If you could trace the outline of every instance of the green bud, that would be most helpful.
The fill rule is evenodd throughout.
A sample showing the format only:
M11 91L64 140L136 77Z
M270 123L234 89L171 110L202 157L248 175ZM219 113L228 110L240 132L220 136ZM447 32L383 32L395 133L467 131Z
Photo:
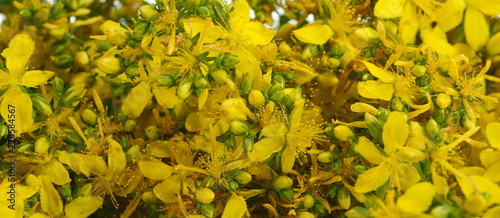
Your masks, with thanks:
M203 18L207 18L210 17L210 9L206 6L199 6L201 7L197 7L195 11L199 16Z
M312 208L315 202L315 200L313 196L309 194L306 194L304 197L304 199L302 203L303 203L303 207L306 208Z
M279 90L277 91L272 95L270 95L270 99L275 102L280 103L278 102L282 102L283 98L287 95L286 94L283 90Z
M0 138L3 138L8 135L8 127L6 125L2 124L0 124Z
M150 22L146 20L142 19L140 19L134 24L133 29L133 35L137 38L143 38L144 36L147 32L149 28L150 24Z
M281 197L285 199L289 200L293 199L294 195L294 193L292 189L290 188L284 188L286 189L281 189L279 192Z
M249 94L248 99L250 104L256 108L258 108L264 105L265 103L265 98L262 93L261 91L257 90L252 90Z
M28 152L33 151L34 144L32 143L22 143L17 146L18 147L17 151L20 152Z
M131 162L133 159L137 158L137 157L139 153L139 149L140 151L139 145L134 145L132 146L127 150L126 155L127 162Z
M475 128L477 125L477 118L471 118L467 115L466 114L462 116L461 122L463 126L470 130L471 129Z
M72 107L73 103L78 100L85 90L85 84L81 83L80 83L70 87L69 89L64 92L61 98L61 103L66 107Z
M355 173L360 174L366 171L366 167L362 165L355 165L354 167L354 171Z
M139 8L140 16L146 19L153 20L153 21L158 19L160 15L160 14L153 6L149 5L144 5Z
M168 75L165 75L161 77L157 80L161 86L169 87L173 87L171 86L175 85L175 81L172 76Z
M440 128L438 124L435 120L431 118L427 123L426 126L426 131L430 137L431 136L434 140L435 137L439 136L440 130Z
M56 65L59 68L68 68L72 66L73 64L73 56L69 54L63 54L59 56L54 60L55 67Z
M155 194L151 191L146 191L148 192L144 192L142 196L142 200L145 202L149 204L153 204L157 202L158 200L158 199Z
M254 141L251 137L247 137L243 140L242 144L243 142L243 148L246 150L244 151L251 152L253 150L254 142Z
M400 97L395 97L390 100L390 102L391 108L396 111L402 111L404 108L404 104Z
M235 66L239 61L238 57L234 55L228 54L226 54L222 60L222 61L221 65L226 68L233 69L235 68Z
M320 153L317 158L318 158L318 162L319 161L326 164L328 163L332 163L335 158L335 157L331 151L325 151L321 153Z
M301 55L303 59L309 59L318 55L318 45L308 44L303 50Z
M201 212L204 216L209 217L214 217L214 209L212 205L210 204L202 204L200 207Z
M431 210L430 215L436 218L443 218L454 217L458 217L456 216L452 216L452 214L454 210L452 206L448 205L442 205L435 207Z
M85 196L89 196L92 190L92 183L86 183L86 184L80 187L76 192L75 198L78 197Z
M62 79L58 77L54 77L52 81L52 86L55 92L59 92L59 93L63 92L64 87L64 83Z
M363 81L374 80L375 78L369 73L365 73L364 75L363 73L362 80Z
M351 138L350 137L354 136L354 134L352 130L348 127L344 125L339 125L334 128L334 134L337 139L344 142Z
M62 185L58 187L59 192L65 200L67 200L71 201L72 199L72 194L70 186L66 184Z
M339 59L342 55L343 57L344 52L342 51L340 46L338 45L333 45L331 51L332 57Z
M50 30L49 34L58 40L62 40L66 38L69 38L69 34L66 29L60 28L55 28L51 30Z
M253 78L251 74L247 72L242 76L241 81L239 85L240 90L243 96L245 96L249 94L252 90L253 88L254 82Z
M204 89L204 88L208 87L209 83L209 81L204 77L196 77L194 80L194 84L196 88L200 89Z
M72 145L68 146L66 150L68 153L72 153L76 151L76 147Z
M225 142L226 149L227 148L231 148L235 145L236 141L235 137L232 134Z
M212 78L218 83L221 84L225 84L227 82L228 78L227 72L225 70L219 69L215 69L217 70L214 70L209 73Z
M290 80L295 80L295 75L291 72L287 71L282 74L282 75L285 79Z
M128 77L130 78L134 77L138 77L140 74L140 73L137 67L135 67L131 66L131 67L126 68L125 72Z
M338 77L333 74L333 73L330 72L328 73L319 74L317 78L318 78L318 81L319 85L327 87L331 87L336 85L340 82L339 81Z
M88 137L94 135L95 131L96 130L92 127L88 126L85 128L84 127L84 132L83 130L84 135Z
M18 10L20 11L18 12L20 16L27 20L31 18L33 15L32 11L28 9L20 9L22 10Z
M35 142L35 144L34 149L36 153L40 154L44 154L48 153L48 149L50 148L50 144L49 140L45 137L39 137Z
M422 87L426 87L431 81L430 77L428 76L421 76L416 78L416 82L417 86Z
M148 126L145 131L146 131L146 135L147 135L149 139L154 140L156 140L160 138L160 134L161 132L156 126L152 125L150 126Z
M286 176L277 176L274 180L273 184L273 188L277 191L288 188L292 187L293 183L293 181L290 177Z
M415 77L420 77L425 75L427 71L427 68L425 66L421 65L414 65L412 71L413 75L417 76Z
M341 187L337 195L337 200L341 207L347 210L348 209L351 207L351 198L349 190L344 187Z
M252 179L252 175L249 173L245 171L240 171L234 178L234 180L238 182L241 185L245 185L249 183Z
M107 74L117 74L123 72L124 69L123 69L121 61L117 58L113 56L103 56L97 60L97 67L103 72Z
M317 214L319 215L317 216L323 216L325 213L326 208L325 207L321 202L316 202L313 206L313 211Z
M177 89L177 97L178 97L183 100L188 98L191 94L192 90L193 92L192 85L193 85L192 81L184 81L180 83Z
M130 132L134 132L137 126L137 122L134 120L130 119L126 121L125 124L125 131Z
M354 35L358 37L357 38L365 42L366 43L373 43L377 38L378 40L378 35L377 31L370 27L363 27L359 28L354 31Z
M331 57L333 58L328 58L327 63L328 61L328 66L333 69L338 69L336 68L340 67L341 63L339 59L335 58Z
M439 93L436 100L436 105L437 103L438 107L443 109L448 107L451 103L451 101L452 101L450 96L444 93Z
M232 133L238 136L238 135L242 135L246 134L249 129L247 125L243 122L238 120L233 120L230 124L230 128Z
M74 60L78 67L83 68L85 68L89 63L89 58L87 52L83 51L79 51L75 53L75 55Z
M314 218L317 217L309 212L305 211L301 211L297 213L296 218Z
M115 45L122 46L126 45L128 41L131 37L131 35L129 31L121 27L110 27L106 32L106 40L110 43Z
M65 142L71 145L76 145L74 146L82 145L84 142L82 138L74 131L72 130L67 129L63 130L66 134L64 138L63 139Z
M88 109L83 110L82 114L81 115L82 121L86 124L90 126L95 126L97 123L97 114L93 111L87 108Z
M50 14L50 9L46 7L42 7L44 8L40 8L36 13L36 18L39 23L44 23L48 21Z
M52 115L53 112L51 107L48 101L44 99L41 95L37 94L30 94L30 97L34 107L44 115L47 116Z
M211 189L207 188L200 188L195 191L195 200L203 204L208 204L212 203L215 197L215 194Z
M239 187L239 183L236 181L233 180L229 182L229 190L234 191L238 189Z

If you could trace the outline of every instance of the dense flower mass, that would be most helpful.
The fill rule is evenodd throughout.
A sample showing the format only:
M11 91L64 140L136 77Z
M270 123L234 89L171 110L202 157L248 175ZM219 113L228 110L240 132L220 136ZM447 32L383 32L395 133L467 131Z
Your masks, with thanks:
M247 217L438 217L500 217L500 1L494 0L232 0L113 0L0 0L0 14L4 15L0 31L0 156L0 214L10 217L187 217L191 218L212 217L232 218Z

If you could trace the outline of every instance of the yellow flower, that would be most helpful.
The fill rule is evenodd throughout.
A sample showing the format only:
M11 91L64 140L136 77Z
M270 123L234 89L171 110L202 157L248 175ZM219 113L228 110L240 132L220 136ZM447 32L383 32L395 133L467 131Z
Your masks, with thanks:
M9 72L0 71L0 87L4 88L8 87L7 91L0 97L0 112L5 121L12 120L15 126L16 136L20 136L21 133L30 132L35 127L32 115L33 109L33 104L29 95L25 93L21 90L20 86L24 86L30 88L36 87L45 83L48 79L52 77L54 73L50 71L46 71L36 70L26 71L27 66L30 56L33 54L35 47L34 43L28 35L22 34L17 34L9 43L9 47L2 52L2 56L6 58L6 66ZM11 117L14 113L15 118Z

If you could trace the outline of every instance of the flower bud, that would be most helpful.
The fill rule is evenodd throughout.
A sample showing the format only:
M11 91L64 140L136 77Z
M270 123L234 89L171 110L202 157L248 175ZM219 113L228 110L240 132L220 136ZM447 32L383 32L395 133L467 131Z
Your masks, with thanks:
M129 31L121 27L110 27L106 32L106 40L110 43L120 46L122 46L126 45L128 41L131 37L131 35Z
M197 7L195 11L199 16L203 18L207 18L210 17L210 11L208 7L206 6L201 6Z
M346 141L351 137L355 135L354 134L352 130L348 127L344 125L340 125L334 128L334 133L335 137L341 141L345 142Z
M75 53L74 60L78 67L82 68L86 67L89 63L89 58L87 52L83 51L79 51Z
M202 204L200 207L201 212L204 216L209 217L209 218L214 217L214 209L212 205L210 204Z
M253 150L254 142L254 141L251 137L247 137L243 140L242 144L243 142L243 148L246 150L244 151L251 152Z
M471 129L475 128L477 125L477 118L471 118L467 115L463 115L461 120L462 126L463 126L470 130Z
M86 183L86 184L82 186L76 191L75 198L77 197L84 196L89 196L91 192L92 188L92 183Z
M196 77L194 80L194 84L196 88L201 89L208 87L209 83L209 81L204 77Z
M97 123L97 114L93 111L87 108L87 109L84 110L81 115L82 121L86 124L90 126L95 126Z
M177 97L178 97L183 100L188 98L191 94L192 90L192 85L193 85L192 81L184 81L180 83L177 89Z
M195 191L195 200L203 204L209 204L214 200L215 196L215 194L211 189L207 188L200 188Z
M241 185L245 185L249 183L252 179L252 175L249 173L245 171L240 171L234 178L234 180L238 182Z
M140 148L139 145L134 145L132 146L127 150L126 155L127 162L130 162L138 156Z
M143 38L144 36L148 31L150 26L150 22L146 20L142 19L140 19L134 24L133 29L133 33L136 38Z
M354 167L354 171L355 173L360 174L366 171L366 167L362 165L355 165Z
M436 104L439 105L437 106L443 109L448 107L451 103L451 97L448 95L444 93L439 93L436 100Z
M121 61L117 58L113 56L103 56L97 60L97 67L103 72L107 74L117 74L123 72L124 69L123 69Z
M281 190L280 189L279 193L281 197L287 200L289 200L293 199L294 195L294 193L292 189L290 188L286 188Z
M44 115L47 116L52 115L53 112L51 106L41 95L37 94L30 94L30 97L34 107Z
M253 88L254 82L253 78L251 74L247 72L242 76L241 81L239 85L239 88L242 95L245 96L249 94L252 90Z
M125 131L130 132L134 132L137 126L137 122L134 120L130 119L126 121L125 124Z
M239 61L238 57L234 55L228 54L226 54L222 60L222 61L221 65L226 68L233 69L235 68L235 66Z
M137 67L129 66L131 67L127 67L125 71L125 75L126 74L128 78L137 77L141 74L140 73Z
M333 45L331 49L332 58L333 57L339 59L340 57L344 55L344 53L339 45Z
M140 16L146 19L153 20L153 21L158 19L160 15L160 14L153 6L149 5L144 5L139 8Z
M391 108L396 111L402 111L404 108L404 104L400 98L398 97L394 97L394 98L390 100Z
M49 148L50 148L50 143L46 137L39 137L35 142L35 144L34 149L36 153L41 154L45 154L47 153Z
M41 7L36 13L36 18L39 23L43 23L47 22L50 16L50 9L46 7Z
M147 136L148 136L148 138L152 140L156 140L159 139L160 135L160 131L156 126L152 125L150 126L148 126L145 131Z
M413 75L417 76L415 77L420 77L425 75L427 71L427 68L425 66L421 65L414 65L412 71Z
M257 90L252 90L249 94L248 99L250 104L256 108L258 108L265 104L265 98L261 92Z
M172 76L168 75L165 75L161 77L157 80L161 86L169 87L173 87L171 86L175 85L175 81Z
M332 152L330 151L325 151L321 153L320 153L317 158L318 158L318 162L319 161L326 164L328 163L332 163L335 158Z
M381 139L382 137L382 127L383 129L381 122L374 116L369 113L365 113L364 119L370 134L375 138L377 139Z
M431 118L427 123L426 126L426 131L430 137L431 136L433 139L437 136L439 136L440 130L440 128L438 124L435 120Z
M64 87L64 83L62 79L58 77L54 77L52 81L52 86L55 92L59 92L59 93L63 91Z
M69 37L69 33L67 33L66 29L60 28L56 28L51 30L50 30L49 34L58 40L62 40L67 37Z
M485 209L488 207L488 203L484 196L480 193L475 192L469 196L468 195L462 206L463 209L470 214L479 214Z
M270 99L275 102L282 102L283 98L287 95L286 94L283 90L279 90L275 92L271 95L270 94Z
M154 193L150 191L149 191L142 193L142 200L147 203L149 204L153 204L157 202L158 200L158 199Z
M227 82L228 78L227 72L225 70L219 69L217 69L210 72L210 76L218 83L221 84L225 84Z
M67 184L65 184L60 186L59 185L58 190L62 197L64 197L65 200L72 200L72 195L70 186Z
M19 15L25 19L30 19L32 17L33 13L32 14L31 10L27 9L22 9L18 11Z
M337 200L341 207L347 210L348 209L351 207L351 198L349 190L344 187L341 187L337 195Z
M56 57L54 61L54 65L58 67L59 68L68 68L72 66L73 64L73 56L69 54L63 54L61 55Z
M309 212L305 211L301 211L297 213L296 218L314 218L317 217Z
M290 177L286 176L277 176L274 180L273 184L273 188L277 191L288 188L292 187L293 183L293 181Z
M417 86L421 87L425 87L431 82L431 78L428 76L420 76L422 77L417 77L415 82L417 85Z
M27 152L32 151L33 147L34 147L33 144L34 143L22 143L17 146L18 147L17 151L20 152Z
M312 208L315 202L315 200L313 196L309 194L306 194L304 197L304 199L302 203L303 203L303 207L306 208Z
M76 145L74 146L82 145L84 142L82 138L74 131L73 130L65 129L66 130L62 130L66 133L66 135L63 139L65 142L71 145Z
M68 107L72 107L73 103L79 99L85 90L85 85L81 83L80 83L70 87L69 89L64 92L61 98L61 102L63 106Z
M229 182L229 190L234 191L238 189L239 187L239 183L236 181L233 180Z
M319 85L326 87L331 87L337 85L339 82L338 77L336 76L332 73L324 73L318 75L318 81Z
M328 58L327 63L328 61L328 66L333 69L334 69L338 68L341 64L340 60L336 58L335 58L331 57L333 58Z
M354 35L358 37L358 39L359 39L367 43L371 43L375 41L375 39L378 39L378 34L373 28L369 27L361 27L363 28L359 28L354 31Z

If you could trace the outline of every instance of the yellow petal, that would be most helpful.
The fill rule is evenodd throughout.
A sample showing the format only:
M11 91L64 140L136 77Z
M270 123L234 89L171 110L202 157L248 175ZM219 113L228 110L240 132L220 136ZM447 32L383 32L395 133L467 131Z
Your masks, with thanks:
M267 137L271 137L282 136L286 135L289 130L287 126L283 123L277 123L279 124L275 124L269 125L265 127L261 130L261 135Z
M480 167L464 167L459 170L459 171L465 175L468 176L474 175L483 176L485 174L486 170L484 168Z
M288 173L291 172L295 162L295 152L293 148L289 145L287 145L282 154L281 159L281 168L284 173Z
M49 218L49 217L43 214L39 213L36 213L32 215L31 214L30 218Z
M467 5L466 4L463 0L450 0L445 2L443 6L441 7L437 13L440 15L436 17L436 20L438 24L442 29L442 30L446 32L456 27L457 26L462 23L463 19L463 13Z
M55 184L60 185L66 184L70 182L71 180L69 176L68 170L57 160L56 159L52 159L51 161L46 164L46 167L47 171L45 175Z
M290 127L292 128L297 127L300 125L300 121L304 111L304 108L305 100L301 98L299 98L294 101L294 106L290 116Z
M161 86L154 86L153 89L153 93L156 100L161 106L170 109L174 108L177 104L182 102L182 100L177 97L176 92L176 86L169 88Z
M367 160L372 163L376 164L380 164L384 161L386 157L380 152L370 140L363 136L362 135L359 139L358 143L356 146L356 150Z
M23 74L18 84L28 87L36 87L44 83L54 75L54 72L50 71L32 70L33 71L28 71Z
M9 88L6 93L2 96L1 107L0 111L2 116L7 123L15 125L15 135L18 136L22 133L29 132L33 125L34 121L32 116L33 110L32 102L28 94L22 92L18 86L14 86Z
M371 168L368 170L359 175L355 185L354 188L355 191L361 193L365 193L376 189L381 186L388 180L390 176L390 171L386 168L388 167L386 163L382 163L381 165Z
M480 11L473 7L470 6L465 10L464 29L465 35L467 43L471 46L472 49L476 51L480 50L484 46L485 46L489 38L489 33L490 35L488 23L484 15Z
M141 81L137 86L133 87L128 95L124 100L121 109L125 114L133 118L140 116L140 115L152 97L151 88L146 81Z
M11 84L16 78L10 74L5 72L1 70L0 71L0 88L2 88L7 85Z
M381 81L385 83L394 83L396 80L396 78L394 74L390 72L388 72L384 70L369 62L363 61L362 61L368 69L371 74L376 77Z
M279 136L275 137L270 137L262 139L255 143L253 149L248 155L249 158L256 162L259 162L265 160L270 157L273 153L280 151L285 142L285 138L282 136Z
M255 21L254 21L247 24L242 32L242 34L247 36L250 38L250 42L254 45L264 45L270 42L274 36L274 30L272 29L266 28L262 23Z
M121 145L117 142L114 140L108 137L107 141L109 145L108 150L108 169L114 172L123 170L126 166L126 156L122 149Z
M395 92L394 87L392 84L384 83L380 81L376 81L370 80L372 81L367 81L359 82L358 85L358 93L363 97L371 99L379 99L387 101L389 101L392 97L394 93Z
M483 218L496 218L500 217L500 206L495 206L497 207L494 207L486 211L486 212L483 216Z
M329 26L325 25L320 22L317 22L305 25L299 29L293 31L294 36L300 41L306 43L321 45L325 43L332 37L333 33Z
M173 176L166 179L162 182L157 185L153 188L153 193L161 200L166 203L172 203L177 201L177 199L176 195L180 193L181 185L180 180L176 177Z
M402 211L409 213L413 213L417 214L426 211L432 203L433 198L436 192L434 187L431 183L427 182L422 182L414 185L409 188L406 193L399 197L397 201L397 207Z
M357 103L352 104L350 108L351 110L352 111L356 113L369 113L373 115L377 115L379 112L379 110L373 106L365 103L359 102L355 102Z
M429 26L420 28L420 37L421 37L424 44L431 46L434 50L438 52L440 56L453 56L457 53L456 52L452 45L448 42L446 34L441 28L440 26L435 26L437 27L433 28L429 25Z
M397 153L397 156L400 161L405 162L409 162L411 163L418 162L427 158L427 155L419 150L409 147L400 147Z
M500 161L496 161L495 163L490 166L487 170L484 175L484 178L488 179L494 182L496 182L500 181Z
M485 134L488 141L491 147L496 148L500 148L500 123L496 122L492 123L490 123L486 128L486 132Z
M35 44L29 36L25 34L17 34L9 43L9 47L2 52L2 56L6 58L6 67L15 78L22 74L25 70L30 57L34 53Z
M490 205L494 203L500 203L500 187L495 183L483 177L475 175L471 176L466 176L459 178L458 177L458 182L461 188L464 195L464 196L468 196L478 191L482 193L485 192L489 194L490 194L490 198L488 200L488 205Z
M247 207L245 199L243 197L233 194L229 199L226 204L221 218L240 218L244 216L247 211Z
M444 196L448 193L449 189L447 182L447 181L444 177L439 175L433 170L432 175L432 180L435 187L435 189L436 193Z
M376 3L376 4L374 8L374 15L382 19L389 19L396 18L401 16L403 12L403 10L406 0L381 0Z
M186 119L185 125L186 129L190 132L195 132L206 129L212 124L211 119L207 118L201 114L197 112L191 112Z
M402 40L405 44L410 43L415 43L416 35L418 31L419 24L418 23L417 12L416 14L417 9L414 3L410 1L404 6L404 8L399 24L399 29Z
M399 184L403 190L407 189L418 182L421 178L419 172L417 171L412 163L408 163L400 162L397 168L397 172Z
M409 129L408 125L404 116L405 114L401 112L397 112L393 111L389 115L387 120L383 127L382 137L384 144L384 149L387 155L389 155L396 151L399 148L404 146L408 137Z
M171 175L173 171L173 167L161 162L157 161L141 160L138 165L141 171L147 178L155 180L162 180L167 178Z
M494 0L467 0L467 3L472 5L475 7L480 11L486 15L496 15L500 14L500 1Z
M52 184L48 178L42 175L39 178L41 183L40 196L40 200L42 208L49 216L54 217L58 217L62 215L63 211L63 205L60 197L59 194Z
M232 10L229 14L229 21L231 29L231 33L238 33L242 31L245 26L249 21L250 17L250 8L248 4L245 0L238 0L234 2L233 12Z
M84 196L75 199L65 207L65 218L85 218L89 216L99 209L102 205L104 200L100 197L94 196Z
M487 148L480 152L479 156L481 161L481 164L486 168L490 167L490 166L498 160L500 160L500 152L494 150L490 148Z
M486 49L488 53L488 54L492 55L499 54L500 52L500 32L497 32L489 39L486 45Z

